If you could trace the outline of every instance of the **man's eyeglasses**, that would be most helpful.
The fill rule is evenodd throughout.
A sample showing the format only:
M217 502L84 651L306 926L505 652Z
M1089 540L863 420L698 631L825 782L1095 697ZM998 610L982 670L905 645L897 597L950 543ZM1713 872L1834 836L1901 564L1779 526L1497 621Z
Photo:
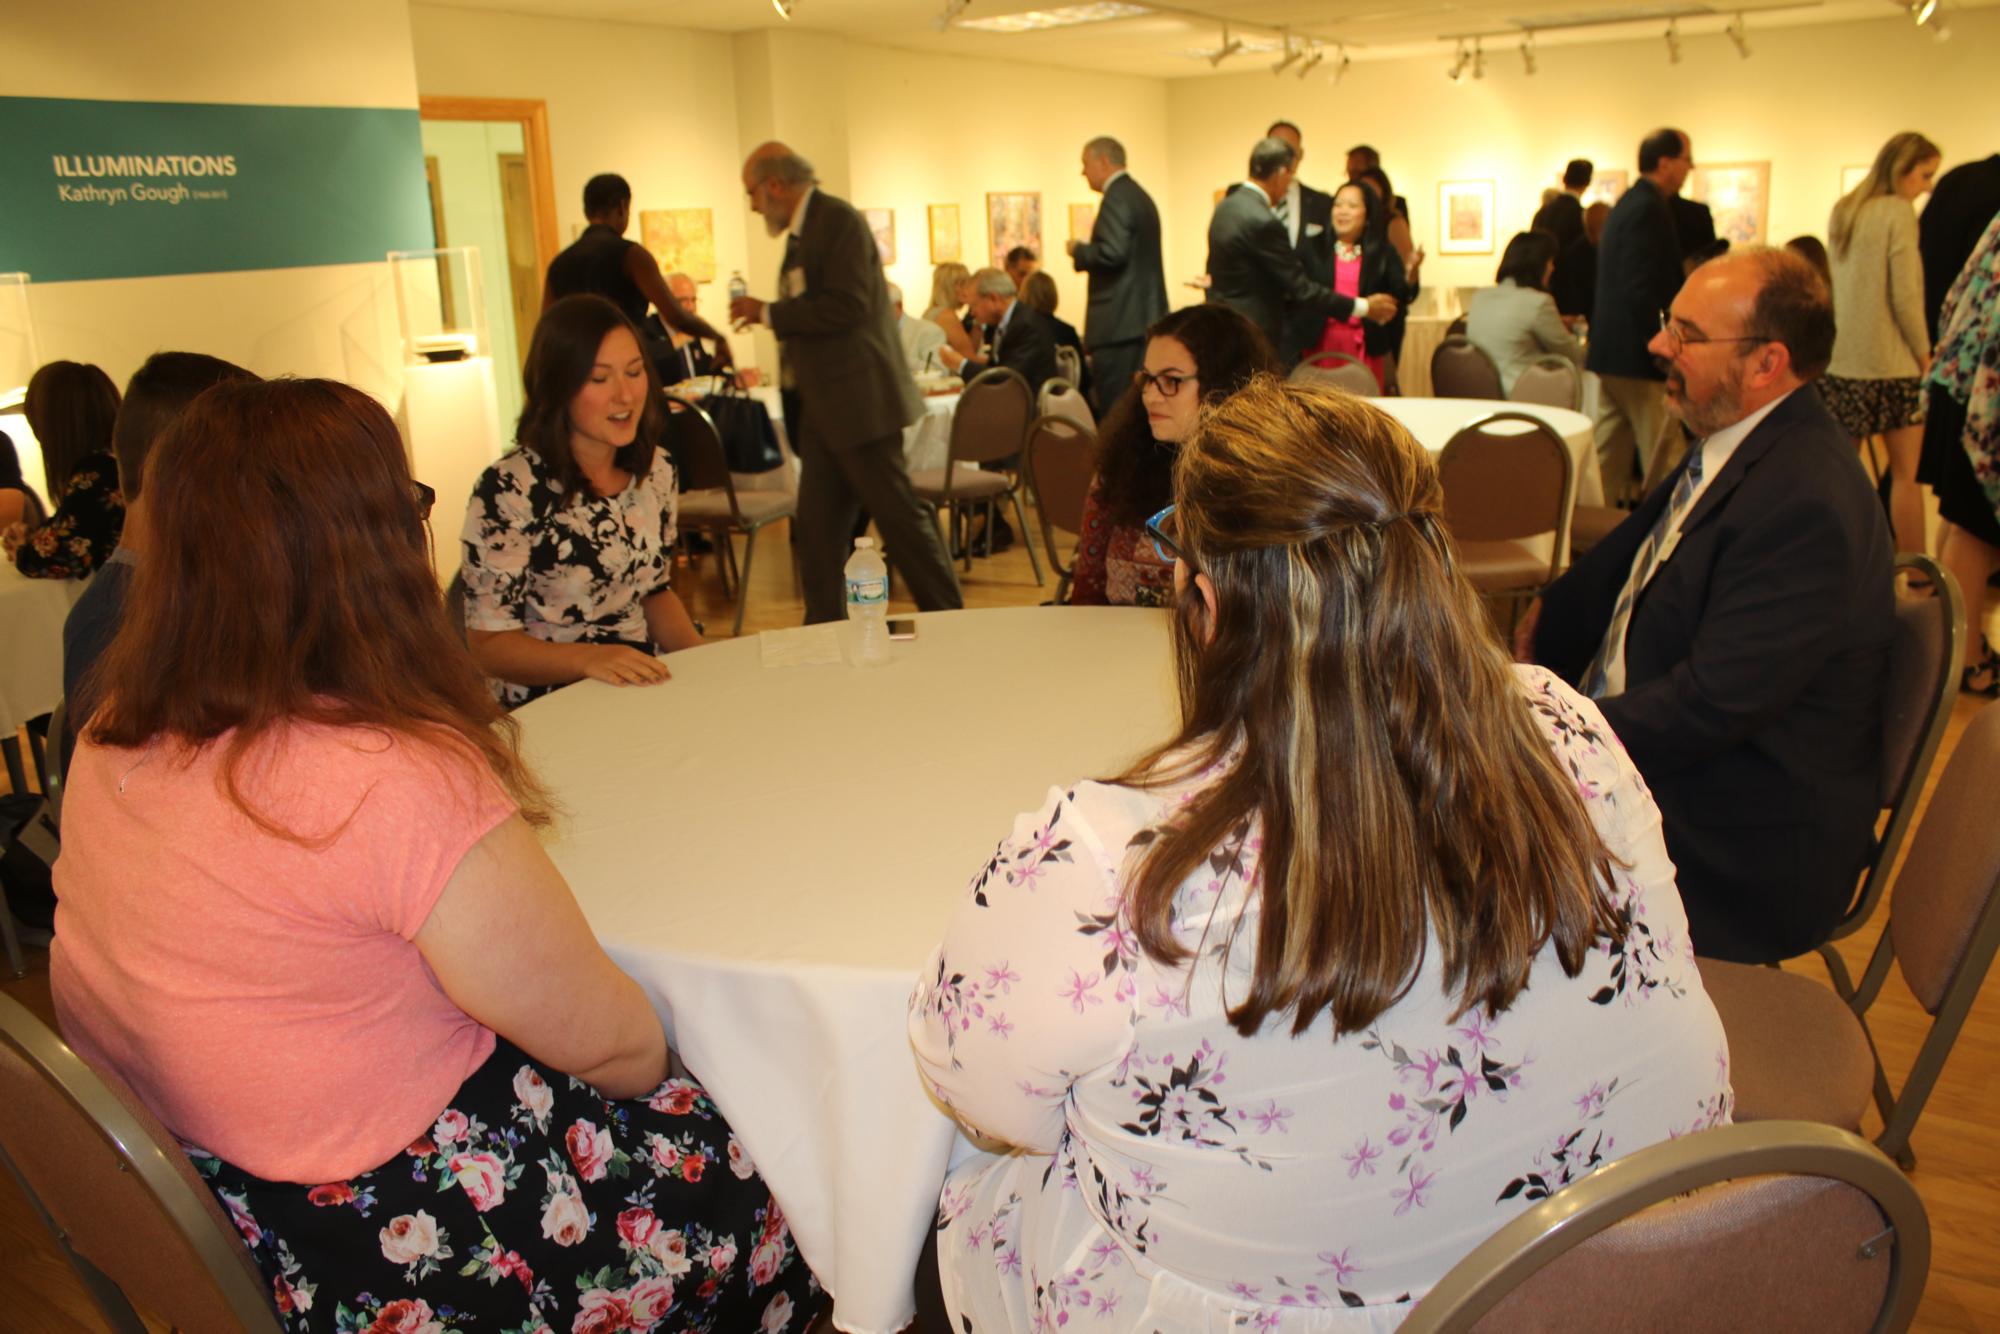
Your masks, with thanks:
M431 487L420 481L413 480L411 484L413 501L420 521L427 521L432 511L437 494Z
M1145 530L1161 560L1168 563L1184 558L1176 540L1164 528L1177 507L1171 503L1145 521Z
M1659 315L1661 333L1667 338L1673 356L1678 356L1685 348L1707 344L1762 343L1777 341L1762 335L1750 335L1730 337L1712 337L1690 329L1685 325L1675 320L1670 311L1662 310Z
M1195 383L1198 377L1171 371L1163 372L1157 375L1151 375L1141 370L1135 373L1133 382L1142 392L1149 385L1157 391L1163 398L1170 399L1174 398L1185 384Z

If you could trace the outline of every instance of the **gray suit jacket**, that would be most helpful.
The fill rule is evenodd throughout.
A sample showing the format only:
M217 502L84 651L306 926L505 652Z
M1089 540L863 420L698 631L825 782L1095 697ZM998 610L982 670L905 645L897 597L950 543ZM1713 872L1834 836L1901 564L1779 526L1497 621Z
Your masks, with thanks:
M781 278L781 293L799 288L792 271L802 274L803 288L795 295L784 295L766 307L765 319L779 339L783 364L792 377L798 404L818 436L837 449L892 435L922 416L922 403L906 363L874 236L858 212L846 202L816 189L804 205L807 210L794 251Z
M1282 341L1287 306L1313 308L1324 318L1346 318L1356 303L1309 276L1285 229L1261 191L1244 184L1231 190L1216 207L1209 226L1207 271L1212 282L1206 300L1235 308L1258 326L1276 349Z
M1089 241L1078 244L1071 256L1076 269L1089 275L1084 343L1090 347L1140 340L1149 326L1168 312L1168 302L1162 262L1159 214L1150 195L1128 175L1121 175L1105 189Z

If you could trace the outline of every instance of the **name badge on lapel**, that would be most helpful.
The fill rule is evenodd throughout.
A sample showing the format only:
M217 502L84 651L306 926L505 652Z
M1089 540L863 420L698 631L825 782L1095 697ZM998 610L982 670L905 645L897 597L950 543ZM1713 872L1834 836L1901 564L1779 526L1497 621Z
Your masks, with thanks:
M1309 237L1314 237L1323 234L1325 229L1323 225L1315 222L1309 222L1305 224L1305 235Z
M786 298L798 298L806 292L806 282L803 267L793 267L785 270L783 276L783 293Z

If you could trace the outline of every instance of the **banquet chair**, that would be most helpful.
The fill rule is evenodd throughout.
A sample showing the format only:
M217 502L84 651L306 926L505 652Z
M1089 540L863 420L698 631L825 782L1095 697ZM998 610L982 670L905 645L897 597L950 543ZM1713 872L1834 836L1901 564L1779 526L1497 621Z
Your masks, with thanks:
M134 1306L183 1330L278 1334L282 1327L271 1304L270 1290L230 1222L173 1137L116 1077L92 1070L54 1031L12 997L0 996L0 1162L5 1164L111 1330L141 1334L148 1328Z
M1433 396L1448 398L1480 398L1502 400L1506 399L1498 370L1489 356L1460 333L1446 338L1433 352L1430 366Z
M1568 444L1546 423L1523 412L1503 411L1481 416L1455 433L1439 455L1438 466L1446 526L1451 531L1461 570L1482 593L1508 596L1534 592L1555 577L1567 546L1575 483L1573 461ZM1527 545L1525 540L1553 533L1552 551L1544 557Z
M1361 397L1379 397L1383 391L1373 371L1360 359L1348 354L1327 352L1309 356L1292 369L1288 377L1291 382L1329 386Z
M1421 1300L1400 1329L1403 1334L1447 1334L1628 1328L1672 1331L1811 1330L1816 1334L1905 1330L1914 1317L1928 1276L1931 1242L1927 1212L1915 1188L1882 1153L1848 1132L1804 1122L1781 1121L1725 1126L1656 1143L1625 1155L1550 1193L1465 1256Z
M1059 346L1054 350L1058 377L1073 386L1081 382L1082 376L1082 357L1074 347Z
M1097 428L1096 418L1086 398L1071 381L1058 377L1046 382L1038 396L1037 411L1038 415L1056 415L1070 418L1094 434Z
M1852 1000L1857 992L1843 961L1831 942L1851 935L1869 920L1884 894L1957 698L1959 647L1966 630L1963 600L1954 579L1926 554L1901 552L1893 563L1892 580L1905 571L1927 578L1936 593L1928 598L1897 600L1896 623L1885 684L1881 755L1881 804L1889 816L1880 833L1871 839L1871 856L1856 897L1826 943L1817 946L1834 986L1844 1000Z
M2000 822L1991 817L1992 792L2000 783L2000 710L1986 708L1967 725L1910 840L1909 850L1890 897L1888 922L1851 1001L1808 977L1771 968L1699 959L1702 980L1727 1033L1738 1120L1811 1119L1857 1130L1871 1097L1885 1127L1875 1142L1907 1168L1915 1163L1909 1139L2000 946ZM1894 964L1931 1022L1899 1094L1891 1091L1866 1017Z
M1575 363L1566 358L1550 354L1538 357L1520 373L1509 397L1511 401L1532 403L1578 411L1581 407L1583 396L1583 382L1581 370Z
M1061 558L1057 532L1080 538L1087 498L1094 475L1097 440L1094 434L1069 417L1045 413L1030 425L1024 456L1024 467L1030 491L1035 501L1044 543L1052 569L1059 577L1053 602L1067 603L1074 572L1074 555L1067 563Z
M1018 478L998 468L1016 466L1034 413L1033 395L1024 377L1007 367L992 367L968 381L953 415L946 463L943 468L912 471L910 481L918 500L928 508L935 524L941 509L951 516L951 533L960 532L965 511L976 506L985 512L990 530L1001 501L1011 501L1038 585L1046 583L1026 522ZM972 542L964 543L965 569L971 568ZM939 535L948 553L953 547L939 523ZM990 465L994 468L963 467L959 465Z
M1633 508L1617 505L1577 505L1572 517L1571 544L1573 554L1589 550L1610 533L1631 514ZM1686 452L1658 446L1653 452L1637 494L1637 500L1640 504L1660 485Z
M667 415L667 430L682 471L678 520L681 530L698 529L711 534L721 548L717 563L726 595L734 572L736 607L732 635L740 635L748 600L750 576L758 533L767 525L781 519L790 520L796 513L796 495L776 490L737 491L725 455L719 431L710 415L697 404L679 401ZM744 536L744 548L740 571L736 566L733 536Z

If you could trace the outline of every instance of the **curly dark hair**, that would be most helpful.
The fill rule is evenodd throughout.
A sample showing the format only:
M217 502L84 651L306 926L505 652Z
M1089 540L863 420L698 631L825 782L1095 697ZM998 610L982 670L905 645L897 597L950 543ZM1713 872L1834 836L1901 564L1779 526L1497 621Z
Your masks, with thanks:
M1179 445L1154 440L1136 384L1125 390L1103 423L1098 464L1099 495L1112 524L1136 528L1172 499L1171 469ZM1148 338L1171 337L1184 344L1194 359L1204 406L1211 406L1230 396L1260 372L1279 374L1282 370L1271 344L1259 328L1229 306L1211 303L1175 310L1154 323L1147 331Z

